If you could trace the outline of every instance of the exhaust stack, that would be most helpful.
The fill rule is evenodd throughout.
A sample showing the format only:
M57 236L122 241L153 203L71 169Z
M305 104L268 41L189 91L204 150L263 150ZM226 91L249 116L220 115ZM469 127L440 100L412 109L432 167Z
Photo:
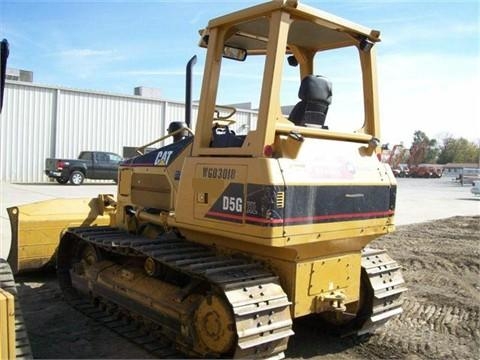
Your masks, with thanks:
M0 43L0 112L1 112L3 105L3 98L5 85L6 75L7 59L9 55L9 44L7 40L3 39Z
M187 127L191 128L192 98L192 71L193 67L196 63L197 59L197 57L195 54L188 62L186 66L186 83L185 106L185 121L187 125Z

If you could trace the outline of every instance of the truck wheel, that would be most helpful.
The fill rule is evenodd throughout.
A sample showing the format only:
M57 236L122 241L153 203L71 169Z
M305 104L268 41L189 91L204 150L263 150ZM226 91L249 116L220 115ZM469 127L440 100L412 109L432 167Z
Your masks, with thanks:
M69 179L71 184L74 185L80 185L83 183L84 179L84 174L80 171L73 171L71 174Z
M65 184L70 180L66 177L58 177L57 179L56 177L56 181L60 184Z

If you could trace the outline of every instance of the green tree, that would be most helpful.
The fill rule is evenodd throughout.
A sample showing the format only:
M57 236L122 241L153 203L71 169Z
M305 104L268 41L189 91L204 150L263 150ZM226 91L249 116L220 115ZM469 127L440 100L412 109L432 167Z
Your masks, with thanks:
M438 158L438 164L455 163L478 163L480 158L480 143L475 143L463 138L456 139L450 136L442 140L444 141L440 148L440 152Z

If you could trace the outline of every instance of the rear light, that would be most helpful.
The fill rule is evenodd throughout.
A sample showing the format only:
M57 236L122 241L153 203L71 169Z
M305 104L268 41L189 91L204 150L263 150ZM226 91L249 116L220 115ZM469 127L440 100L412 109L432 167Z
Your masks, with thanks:
M263 150L264 156L268 157L272 157L273 155L273 147L270 145L266 145Z
M56 162L56 169L59 170L63 170L63 168L69 165L69 162L65 162L65 161L60 160Z

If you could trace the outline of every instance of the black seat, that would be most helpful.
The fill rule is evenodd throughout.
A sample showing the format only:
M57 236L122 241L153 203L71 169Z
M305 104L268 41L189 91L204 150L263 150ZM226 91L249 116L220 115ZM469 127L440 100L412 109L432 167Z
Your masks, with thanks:
M242 135L236 135L234 131L230 130L228 126L223 126L215 125L212 129L212 141L210 145L212 147L241 147L246 137Z
M307 125L319 126L324 129L328 129L328 127L324 125L329 106L331 102L332 92L332 87L331 82L324 77L315 75L308 75L302 80L298 95L301 100L292 110L288 119L298 126L309 126Z

